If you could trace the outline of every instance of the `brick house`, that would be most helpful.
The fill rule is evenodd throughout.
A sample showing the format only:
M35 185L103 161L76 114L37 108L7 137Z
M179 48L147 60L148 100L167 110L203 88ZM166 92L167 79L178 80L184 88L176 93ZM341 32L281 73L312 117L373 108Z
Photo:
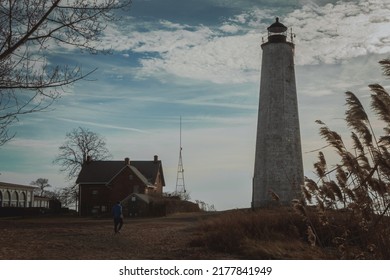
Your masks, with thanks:
M121 201L133 193L149 195L161 196L165 185L163 170L161 160L158 159L158 156L154 156L153 160L147 161L130 161L129 157L121 161L95 161L87 159L82 168L76 182L79 186L79 208L81 216L110 213L112 207L117 201Z

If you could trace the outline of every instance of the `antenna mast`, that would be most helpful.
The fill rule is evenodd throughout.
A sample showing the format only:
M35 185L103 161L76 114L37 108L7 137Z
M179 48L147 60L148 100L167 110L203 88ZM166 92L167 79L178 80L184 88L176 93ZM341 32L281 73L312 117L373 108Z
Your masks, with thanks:
M184 177L184 170L182 160L182 141L181 134L182 130L181 119L181 115L180 118L180 143L179 158L177 174L176 187L176 194L181 195L185 193L186 193Z

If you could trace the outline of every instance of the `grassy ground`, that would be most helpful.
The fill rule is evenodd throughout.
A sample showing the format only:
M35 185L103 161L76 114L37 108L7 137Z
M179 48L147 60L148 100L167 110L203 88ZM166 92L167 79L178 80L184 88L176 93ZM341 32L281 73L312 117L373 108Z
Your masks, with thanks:
M201 219L205 219L208 215L204 213L187 213L172 215L168 217L144 219L127 219L120 234L113 234L113 224L111 219L98 219L74 217L48 217L0 219L0 259L37 259L41 260L84 259L196 259L216 259L235 258L232 254L218 253L199 247L189 246L190 241L197 235L196 227Z
M289 209L282 210L262 210L254 212L247 210L235 210L223 212L201 213L189 213L177 214L166 217L143 219L126 219L123 229L120 234L114 235L112 219L98 219L74 217L48 217L0 219L0 259L36 259L45 260L52 259L56 260L69 259L166 259L329 259L334 258L330 253L318 247L311 247L304 234L305 226L300 218Z

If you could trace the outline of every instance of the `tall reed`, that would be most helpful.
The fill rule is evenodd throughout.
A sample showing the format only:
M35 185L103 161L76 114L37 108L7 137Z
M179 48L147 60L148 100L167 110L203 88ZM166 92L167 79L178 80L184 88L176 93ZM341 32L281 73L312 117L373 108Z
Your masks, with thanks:
M383 87L377 84L368 85L371 91L371 109L378 120L384 123L383 135L378 137L364 107L355 94L350 91L346 92L346 105L345 120L351 132L352 147L347 147L340 134L332 130L322 121L317 121L320 126L320 135L338 154L340 162L334 166L328 166L324 153L319 151L318 160L314 165L316 180L305 178L305 184L303 190L306 201L294 201L295 208L304 216L308 227L318 246L334 246L338 249L340 258L381 258L386 259L390 258L390 225L389 221L390 205L390 95ZM305 202L309 205L314 205L317 209L317 214L310 218L302 209L307 209ZM390 59L380 61L385 75L390 77ZM333 233L329 239L329 230L325 229L332 229ZM328 232L326 237L323 232Z

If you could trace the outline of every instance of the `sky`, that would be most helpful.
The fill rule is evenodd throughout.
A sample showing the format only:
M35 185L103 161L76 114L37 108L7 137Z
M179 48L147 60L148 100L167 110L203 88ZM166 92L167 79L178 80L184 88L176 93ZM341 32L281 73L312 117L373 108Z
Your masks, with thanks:
M58 148L65 140L66 133L80 126L95 132L105 139L113 160L121 160L128 156L132 160L152 160L155 154L162 160L167 192L175 192L180 146L180 116L182 120L182 152L185 186L192 201L201 200L219 210L250 207L251 202L261 65L261 43L266 37L266 28L278 18L295 33L295 68L305 176L313 177L313 166L319 149L327 144L319 135L316 120L321 120L347 138L349 133L343 120L345 109L345 91L353 91L369 109L369 84L378 83L389 89L390 83L382 74L378 61L390 57L390 0L338 1L312 0L134 0L131 8L121 13L122 19L118 22L108 24L99 47L112 49L111 55L92 55L65 48L52 48L47 61L52 64L81 65L85 71L98 68L91 76L66 89L62 97L47 111L21 117L11 128L11 132L16 132L16 137L0 148L0 181L27 185L39 178L47 178L56 189L70 185L53 161L58 152ZM325 155L331 161L338 162L333 150L325 149ZM380 130L380 123L374 124Z

